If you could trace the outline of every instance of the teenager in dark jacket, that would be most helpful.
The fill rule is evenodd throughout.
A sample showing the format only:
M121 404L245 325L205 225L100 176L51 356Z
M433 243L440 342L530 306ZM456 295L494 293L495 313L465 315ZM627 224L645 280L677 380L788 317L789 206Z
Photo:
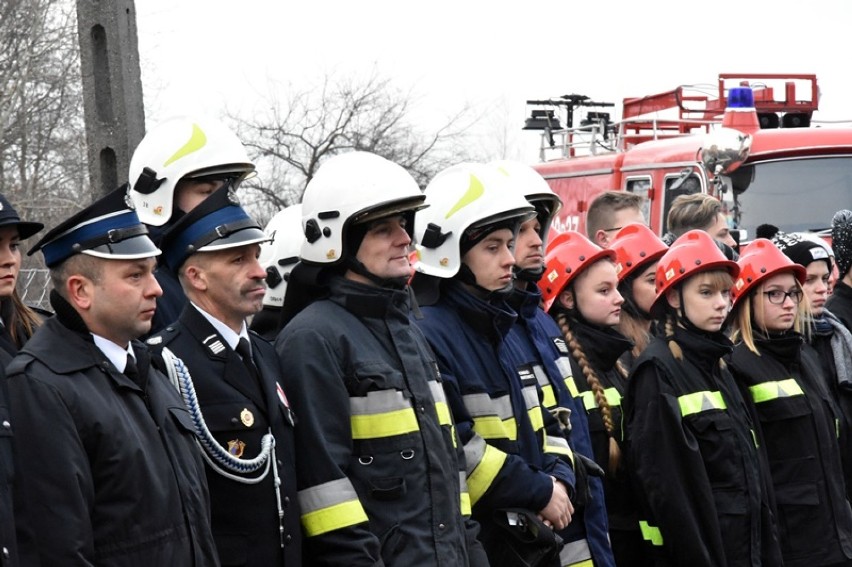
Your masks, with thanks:
M522 508L537 514L559 531L569 523L574 509L568 498L575 485L571 467L549 448L552 442L568 447L551 414L542 408L537 393L537 381L532 371L519 374L515 358L503 340L517 317L505 301L513 288L513 242L520 223L532 217L534 209L494 168L481 164L462 164L439 173L426 188L427 207L416 214L415 232L420 258L414 280L423 313L417 321L436 354L447 396L465 451L473 516L482 524L482 541L493 565L498 559L498 551L506 535L498 526L506 508Z
M560 417L565 424L564 431L571 448L561 454L574 468L577 481L574 500L575 512L568 527L558 533L566 543L560 554L561 566L587 565L590 560L598 567L614 567L615 563L610 542L607 515L601 478L592 473L600 470L595 464L590 472L585 469L593 453L588 420L575 384L568 351L563 335L556 323L540 306L542 295L537 283L546 268L543 246L547 239L551 222L561 206L561 201L540 174L526 164L509 161L495 162L499 171L507 176L512 185L536 209L536 216L521 224L515 243L514 287L508 299L509 306L519 314L506 337L506 345L519 357L518 369L531 369L539 384L539 395L543 409Z
M547 267L539 283L545 308L562 331L579 395L589 422L594 459L605 472L604 491L609 521L609 533L616 564L620 566L637 566L649 564L647 551L642 544L635 504L628 485L623 456L623 423L621 401L625 393L627 372L618 360L633 344L614 329L619 321L624 300L618 291L614 250L602 249L577 232L569 231L562 234L558 243L550 249L546 257Z
M734 301L733 320L733 339L738 342L729 360L731 372L754 403L761 425L777 505L779 534L785 567L818 565L852 565L852 509L847 501L840 454L836 439L837 410L826 385L816 353L804 340L800 333L806 311L801 284L806 279L806 270L783 254L768 239L757 239L745 248L739 260L740 273L732 289Z
M625 419L628 466L633 478L641 514L640 523L643 535L655 550L657 565L707 567L781 565L770 492L765 487L755 426L749 409L721 358L732 351L732 344L722 331L730 306L730 288L739 269L735 262L727 260L707 232L695 230L683 234L659 260L656 279L657 297L651 311L661 319L661 336L654 337L636 362L628 383Z
M655 277L658 261L669 247L646 226L642 224L629 224L618 232L609 247L616 253L615 265L618 278L618 290L624 299L621 315L617 329L634 343L632 347L620 360L628 370L632 369L634 361L649 343L651 336L652 318L650 311L656 297Z

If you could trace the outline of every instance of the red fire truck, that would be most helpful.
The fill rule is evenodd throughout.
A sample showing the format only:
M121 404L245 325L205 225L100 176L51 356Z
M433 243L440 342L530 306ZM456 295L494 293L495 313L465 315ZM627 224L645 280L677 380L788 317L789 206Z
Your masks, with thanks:
M852 207L852 125L817 124L812 115L818 110L819 94L816 75L720 74L717 89L682 86L660 94L624 99L621 121L610 122L608 113L600 110L613 104L595 102L581 95L566 95L558 99L527 101L534 108L525 128L542 130L541 163L534 166L565 202L554 228L585 231L585 212L596 195L606 190L629 191L646 196L646 217L655 231L662 235L666 230L665 219L673 198L685 193L708 192L724 201L732 229L739 229L740 241L752 238L757 225L770 222L785 231L825 231L835 210ZM588 109L578 127L573 125L574 110ZM567 125L563 128L554 108L565 107Z

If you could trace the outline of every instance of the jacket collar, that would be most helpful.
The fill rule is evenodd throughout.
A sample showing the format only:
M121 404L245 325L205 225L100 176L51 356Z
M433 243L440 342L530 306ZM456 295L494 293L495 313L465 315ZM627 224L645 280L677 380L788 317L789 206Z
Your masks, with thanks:
M463 320L467 323L477 332L485 336L493 342L501 342L517 319L517 313L505 302L490 303L479 298L465 289L461 283L455 280L446 280L442 293L446 298L447 304L459 312Z

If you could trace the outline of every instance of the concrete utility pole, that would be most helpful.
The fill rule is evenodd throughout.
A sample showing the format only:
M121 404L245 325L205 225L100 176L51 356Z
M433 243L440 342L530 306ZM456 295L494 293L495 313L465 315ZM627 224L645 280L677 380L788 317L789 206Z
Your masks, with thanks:
M90 178L96 197L104 195L126 181L129 162L133 151L144 135L145 125L134 0L77 0L78 33L81 57L81 68Z

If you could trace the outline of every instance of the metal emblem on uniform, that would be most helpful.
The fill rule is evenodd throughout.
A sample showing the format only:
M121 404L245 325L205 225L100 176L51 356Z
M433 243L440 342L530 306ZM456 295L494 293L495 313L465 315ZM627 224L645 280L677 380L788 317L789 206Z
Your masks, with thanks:
M146 343L150 345L156 345L162 343L163 339L161 336L155 336L148 339L147 339Z
M218 354L225 350L225 347L219 339L217 334L212 334L202 340L202 344L208 347L213 354ZM208 345L208 341L213 341L211 342Z
M241 411L240 416L241 422L247 427L251 427L254 423L254 417L251 411L245 408Z
M326 258L329 260L335 259L337 256L337 251L333 249L329 249L326 253Z
M152 212L156 215L160 216L164 214L164 207L160 205L160 206L155 207Z
M236 192L233 188L229 188L227 196L228 200L232 205L239 206L240 202Z
M228 447L228 453L237 458L241 458L243 454L245 447L245 443L238 439L227 441Z

